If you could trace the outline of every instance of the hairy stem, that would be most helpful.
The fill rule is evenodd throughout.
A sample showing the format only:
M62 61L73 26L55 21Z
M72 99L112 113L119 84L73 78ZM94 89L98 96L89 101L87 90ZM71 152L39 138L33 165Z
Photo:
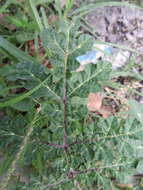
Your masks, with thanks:
M45 188L45 190L48 188L49 188L49 189L54 187L60 185L70 182L74 180L77 182L76 180L75 180L78 175L83 174L95 172L99 172L101 170L115 167L119 168L117 167L123 167L121 166L126 167L124 166L132 164L132 162L126 162L128 163L124 162L126 163L118 163L111 165L104 166L100 167L90 168L84 170L80 170L76 171L78 170L71 171L66 175L69 177L65 177L65 179L58 182L52 184L48 184ZM79 183L78 184L79 186Z
M67 116L68 112L68 103L67 92L68 88L67 79L67 68L68 60L69 44L69 39L70 29L68 29L67 32L67 44L65 56L64 63L64 94L63 98L64 108L64 146L65 154L67 162L68 167L70 168L70 163L69 154L68 147L69 149L68 138L68 130L67 132L68 124Z
M64 97L63 101L64 105L64 142L65 150L67 151L68 140L67 131L67 82L65 81Z

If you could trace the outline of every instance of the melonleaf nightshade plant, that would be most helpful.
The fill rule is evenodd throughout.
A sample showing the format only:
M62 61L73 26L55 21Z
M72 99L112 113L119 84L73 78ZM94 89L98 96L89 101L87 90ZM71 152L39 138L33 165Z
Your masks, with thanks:
M80 33L81 22L75 17L72 19L61 19L55 27L49 27L39 33L39 37L42 41L42 45L52 66L51 70L27 57L25 60L22 53L18 60L23 59L16 64L10 65L5 65L0 68L2 80L0 84L4 89L1 95L1 101L0 105L3 115L0 122L1 140L1 147L3 152L8 151L12 154L13 161L8 170L6 177L3 178L1 188L5 189L8 185L18 162L23 167L30 168L27 172L31 174L30 184L24 184L25 188L32 188L33 182L37 188L42 190L50 188L61 190L66 189L84 188L91 189L110 189L118 183L131 183L128 176L132 175L134 171L142 172L142 167L140 150L136 147L142 147L143 126L141 119L137 117L142 113L142 108L135 113L132 108L137 109L137 102L131 102L131 111L132 117L129 115L126 119L115 116L111 116L106 119L88 111L86 104L86 99L90 93L94 93L103 92L103 88L107 83L111 81L112 67L111 63L101 60L95 65L86 65L84 72L75 72L79 65L74 58L90 50L93 45L94 41L93 37L88 34ZM36 178L37 183L33 180Z

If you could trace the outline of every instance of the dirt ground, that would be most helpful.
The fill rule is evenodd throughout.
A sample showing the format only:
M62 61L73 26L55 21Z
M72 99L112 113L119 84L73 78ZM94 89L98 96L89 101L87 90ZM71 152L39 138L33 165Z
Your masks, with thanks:
M128 7L106 7L102 8L96 9L86 16L87 21L92 27L96 32L97 37L103 41L117 43L123 45L125 45L131 48L134 48L140 52L140 54L143 54L143 11L140 9Z

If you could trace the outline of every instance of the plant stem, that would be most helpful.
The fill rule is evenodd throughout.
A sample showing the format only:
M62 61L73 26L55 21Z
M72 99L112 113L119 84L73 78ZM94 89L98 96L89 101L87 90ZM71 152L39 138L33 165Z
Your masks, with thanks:
M67 128L68 124L67 117L68 107L67 109L68 103L68 99L67 92L68 88L67 81L67 66L68 62L69 50L70 34L70 30L72 26L72 23L71 26L68 28L67 33L67 45L65 53L64 66L64 95L63 99L64 107L64 144L66 153L69 153L67 152L69 147L68 140ZM68 157L67 158L68 160Z
M57 183L49 184L44 188L46 190L48 188L52 188L56 186L64 184L72 181L75 180L78 175L83 174L95 172L99 172L100 170L116 167L120 167L132 164L132 162L127 162L129 163L119 163L111 165L103 166L102 167L90 168L84 170L80 170L76 171L77 170L73 171L70 171L67 176L69 177L67 178L65 178L65 179L58 182Z
M64 107L64 144L65 150L67 153L68 146L68 142L67 127L67 57L68 59L67 55L65 55L65 59L64 70L64 95L63 99Z
M51 146L55 148L61 149L65 149L65 146L63 145L52 143L43 141L39 141L41 142L37 142L41 144L47 144L45 145Z

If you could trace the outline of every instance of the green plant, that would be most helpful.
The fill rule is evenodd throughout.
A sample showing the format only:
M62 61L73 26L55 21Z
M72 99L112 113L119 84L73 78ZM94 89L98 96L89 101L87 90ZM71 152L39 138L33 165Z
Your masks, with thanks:
M30 175L30 182L23 184L17 176L17 184L13 189L23 189L33 190L56 189L60 190L69 189L105 189L107 190L112 188L117 189L121 187L116 184L131 184L129 177L135 172L142 172L142 156L140 152L142 149L143 125L142 120L142 111L143 107L135 101L131 100L131 109L128 118L113 116L105 119L94 113L89 113L86 106L86 98L90 92L102 92L104 86L110 85L113 74L111 63L104 61L100 61L95 65L87 65L83 72L75 72L78 65L74 58L91 49L94 42L93 37L80 31L81 22L79 18L87 12L91 6L81 8L69 14L69 12L74 2L70 0L68 0L63 12L56 0L56 9L59 15L59 20L54 27L50 26L46 26L45 18L46 14L43 8L41 19L34 1L29 0L30 5L28 5L32 10L35 26L36 34L34 40L40 39L45 50L45 56L52 64L52 69L49 69L34 57L29 56L29 55L16 47L7 40L0 36L0 46L3 54L2 60L9 55L9 59L12 60L13 64L2 64L0 68L0 94L1 100L0 105L2 117L0 123L1 151L7 156L6 152L10 152L10 160L3 161L3 165L6 161L9 168L6 173L1 182L1 189L3 190L10 186L12 177L17 163L24 168L27 175ZM127 3L111 2L107 3L95 4L95 8L99 6L112 5L128 5ZM4 174L6 168L1 167L0 174ZM40 4L45 1L36 1ZM122 75L118 71L116 74ZM72 19L68 16L73 15ZM114 86L118 85L114 82Z

